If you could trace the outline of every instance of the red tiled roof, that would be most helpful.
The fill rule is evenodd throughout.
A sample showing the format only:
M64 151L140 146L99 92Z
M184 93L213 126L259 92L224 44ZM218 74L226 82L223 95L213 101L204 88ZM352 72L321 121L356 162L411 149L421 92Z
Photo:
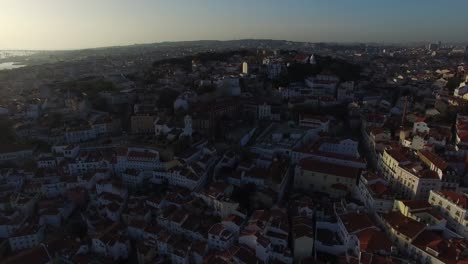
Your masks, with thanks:
M331 187L332 188L338 190L344 191L348 191L348 189L346 185L339 183L334 183L336 184L332 184Z
M425 229L425 224L419 222L410 218L406 217L399 212L390 212L382 216L384 221L395 230L405 236L411 239L415 238L417 235Z
M425 200L402 200L404 201L400 201L406 206L410 208L409 209L413 211L416 210L423 210L430 209L433 207Z
M341 220L345 227L348 233L352 233L369 228L373 227L375 226L367 214L363 213L351 212L353 213L342 214L344 215L339 215L340 220Z
M249 248L244 246L240 246L234 257L245 263L257 263L257 259L254 251L253 250Z
M357 158L349 155L330 152L322 151L318 150L319 146L315 145L311 145L313 146L307 146L296 148L295 147L294 151L303 153L310 154L317 156L320 156L328 158L343 160L358 162L365 163L365 160L361 158Z
M400 163L409 161L409 159L407 156L407 150L399 147L395 148L389 149L384 150L394 159Z
M417 247L443 262L443 263L454 264L468 263L468 259L462 255L468 246L468 241L461 239L454 238L449 240L444 239L442 235L434 231L430 230L425 230L417 236L413 243ZM426 250L430 249L437 252L437 256L433 253Z
M468 209L468 198L466 194L463 194L452 191L446 190L441 190L439 191L434 191L438 194L452 202L465 209Z
M360 173L360 169L352 167L345 166L333 164L324 163L324 162L317 161L311 158L307 158L300 161L299 166L304 170L317 172L336 176L357 179Z
M238 226L240 226L242 223L244 219L238 215L234 214L232 214L223 219L223 222L231 222L237 225Z
M356 234L359 240L360 244L360 250L363 252L373 252L382 251L391 252L392 242L384 232L374 229L366 229L361 231Z
M377 183L369 184L368 187L371 191L375 197L382 198L389 197L393 197L394 195L391 189L385 184L381 182L375 182Z
M149 159L153 159L157 158L158 155L155 153L147 151L129 151L128 153L128 157L131 158L140 158Z
M426 158L438 168L443 171L448 167L448 165L443 158L442 158L436 154L428 150L426 150L422 149L424 150L419 150L418 153Z
M317 120L323 123L328 122L330 120L327 116L315 115L307 115L307 114L302 116L300 121L308 121L312 120L316 121Z
M209 229L208 233L213 235L221 237L223 239L229 239L231 236L232 238L232 233L227 230L221 223L216 223Z

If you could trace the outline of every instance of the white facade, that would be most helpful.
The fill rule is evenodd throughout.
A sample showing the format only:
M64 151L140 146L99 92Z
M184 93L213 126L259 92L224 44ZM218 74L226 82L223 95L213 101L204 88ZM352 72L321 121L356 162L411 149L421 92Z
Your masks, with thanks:
M366 206L371 212L384 213L391 211L393 209L394 199L393 191L391 190L389 185L387 181L380 177L374 177L364 174L360 178L356 192L358 197Z
M159 156L159 152L155 150L151 149L143 148L129 147L121 150L117 155L116 164L114 164L114 168L115 172L119 174L123 173L126 169L133 169L143 171L147 171L160 170L165 166L160 161Z
M388 150L386 149L383 153L379 164L385 177L397 196L407 199L428 199L430 190L441 190L441 181L436 171L432 171L428 168L424 168L420 163L415 163L409 160L405 155L405 150L400 149Z
M420 122L415 122L413 125L413 133L429 133L430 129L427 124L423 121L418 121Z
M235 242L235 238L233 234L228 230L220 223L217 223L211 227L208 233L208 247L217 250L222 251L226 250L231 247L234 243Z
M88 127L72 129L68 129L65 133L64 135L65 139L65 142L69 144L72 143L76 143L88 141L93 140L97 138L96 131L92 127L88 126Z
M31 149L22 149L24 150L5 151L0 150L0 162L5 161L12 161L16 160L25 159L31 158L33 154L33 150Z
M184 124L183 135L186 136L191 137L193 132L192 123L192 118L188 115L186 115L184 119Z
M248 64L247 62L243 62L242 67L242 74L246 74L245 75L249 74L248 68Z
M257 116L259 120L270 120L272 115L271 109L271 105L265 103L263 104L258 105L258 111Z
M349 139L344 139L346 140L336 141L326 141L322 142L322 143L318 149L318 150L326 152L328 152L355 157L359 157L358 145L358 141L356 141Z
M326 117L304 117L299 120L299 126L303 128L309 129L320 133L321 132L327 133L329 130L330 120Z
M428 202L436 208L444 215L447 220L447 226L451 228L466 239L468 239L468 197L466 194L453 192L454 191L432 191L431 189Z
M43 240L44 238L44 234L45 226L39 226L31 227L30 231L28 227L23 226L20 230L25 229L25 232L20 232L20 234L18 234L14 235L9 238L9 242L11 250L14 252L35 247L39 245Z

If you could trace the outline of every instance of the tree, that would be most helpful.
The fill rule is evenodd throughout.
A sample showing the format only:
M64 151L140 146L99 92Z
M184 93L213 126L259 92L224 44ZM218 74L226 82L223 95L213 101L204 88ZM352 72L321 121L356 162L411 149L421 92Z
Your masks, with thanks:
M173 105L175 100L176 100L179 95L179 92L175 91L176 90L165 88L167 89L163 89L160 93L159 98L157 102L158 103L158 107L169 109L173 109Z
M252 209L251 204L251 199L254 194L255 194L256 190L256 186L253 184L249 183L241 187L235 188L233 192L231 197L234 201L238 202L241 207L245 208L249 211Z
M459 86L461 82L461 80L460 76L455 76L449 79L448 80L447 84L446 85L447 89L452 90L453 90Z
M30 171L35 171L37 168L37 163L33 160L28 160L23 163L22 168L23 168Z
M181 136L177 142L175 147L176 153L180 153L189 148L191 143L191 138L187 136Z
M7 143L11 143L15 140L15 136L13 128L13 122L10 120L6 118L0 118L0 132L1 130L0 137L0 143L4 144Z
M98 95L97 96L91 97L89 97L89 101L91 105L92 108L99 111L105 111L105 112L109 111L108 106L106 99Z

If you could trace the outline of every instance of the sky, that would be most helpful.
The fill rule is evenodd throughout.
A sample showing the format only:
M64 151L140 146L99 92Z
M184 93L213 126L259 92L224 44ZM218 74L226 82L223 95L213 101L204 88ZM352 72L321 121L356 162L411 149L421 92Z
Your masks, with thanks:
M451 42L468 41L468 0L0 0L0 49L37 49L35 50L74 49L170 41L193 40L227 40L251 38L317 42L391 42L442 41Z

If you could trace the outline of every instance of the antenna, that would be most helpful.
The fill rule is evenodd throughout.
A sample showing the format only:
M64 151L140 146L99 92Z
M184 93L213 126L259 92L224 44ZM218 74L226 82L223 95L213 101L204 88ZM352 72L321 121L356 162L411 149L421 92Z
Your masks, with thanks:
M408 96L405 96L405 103L402 117L401 126L402 131L404 128L404 126L406 114L408 102Z

